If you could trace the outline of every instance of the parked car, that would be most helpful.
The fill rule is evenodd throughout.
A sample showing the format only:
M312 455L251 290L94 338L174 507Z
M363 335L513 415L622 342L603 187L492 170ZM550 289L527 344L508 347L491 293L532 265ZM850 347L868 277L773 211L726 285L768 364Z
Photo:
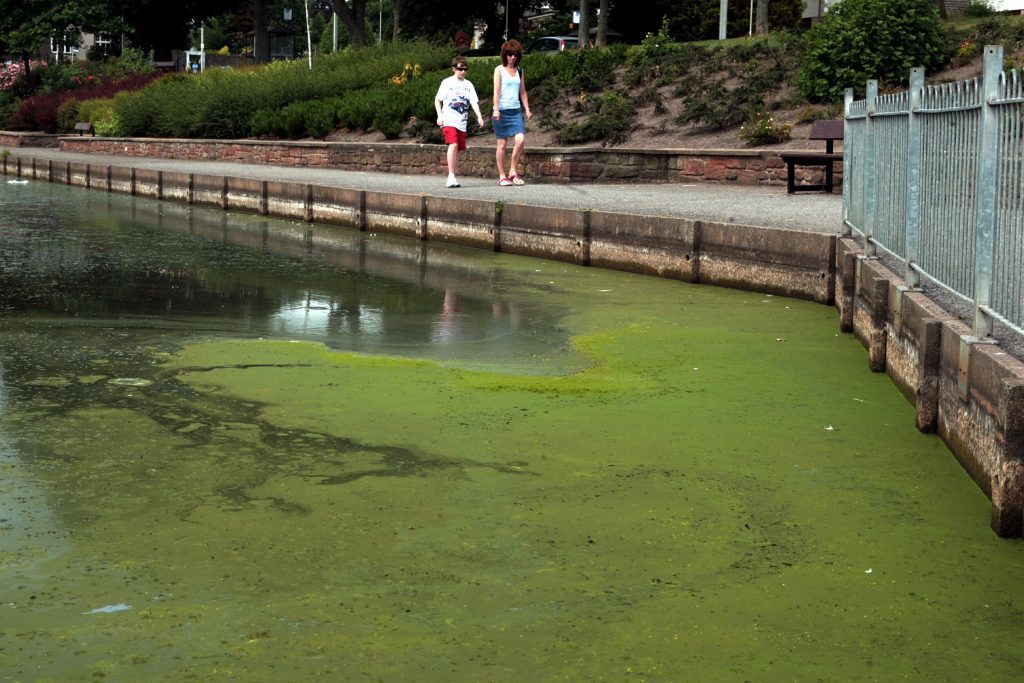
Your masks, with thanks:
M578 36L546 36L538 39L533 42L525 49L525 53L529 54L562 52L567 49L576 49L578 46Z
M559 52L569 49L576 49L579 43L577 35L564 35L562 36L545 36L534 41L525 49L525 53L550 53ZM606 33L606 43L611 44L622 41L624 37L621 33L609 28ZM595 44L598 28L590 28L590 45Z

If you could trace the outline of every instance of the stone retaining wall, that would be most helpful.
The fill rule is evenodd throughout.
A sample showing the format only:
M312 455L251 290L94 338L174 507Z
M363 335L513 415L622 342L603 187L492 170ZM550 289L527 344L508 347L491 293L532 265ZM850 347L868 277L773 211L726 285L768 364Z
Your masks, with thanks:
M28 133L0 131L0 149L23 147L32 147L55 148L59 147L60 136L41 133Z
M183 160L187 159L309 167L326 167L345 170L440 175L446 174L444 146L427 144L379 143L235 141L72 137L60 137L60 147L63 151ZM595 148L527 148L523 172L534 182L564 183L573 182L689 182L702 181L751 185L785 185L787 169L775 150L663 150ZM480 177L496 176L493 147L468 148L460 158L461 175ZM823 182L824 171L821 167L796 168L798 184L817 184ZM841 191L842 164L836 164L836 192Z
M991 528L1000 536L1021 537L1024 520L1024 364L987 339L974 338L968 325L951 316L882 265L878 259L866 257L855 240L843 237L837 244L836 299L843 328L853 332L868 350L870 369L887 373L915 408L917 427L926 432L937 432L992 502Z

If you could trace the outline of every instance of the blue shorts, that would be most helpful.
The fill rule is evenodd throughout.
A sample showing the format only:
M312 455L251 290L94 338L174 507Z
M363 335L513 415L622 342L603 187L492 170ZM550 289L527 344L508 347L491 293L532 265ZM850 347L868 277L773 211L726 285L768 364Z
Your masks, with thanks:
M500 118L496 120L492 118L492 126L497 139L514 137L519 134L525 134L525 130L522 112L520 109L511 109L509 110L499 110Z

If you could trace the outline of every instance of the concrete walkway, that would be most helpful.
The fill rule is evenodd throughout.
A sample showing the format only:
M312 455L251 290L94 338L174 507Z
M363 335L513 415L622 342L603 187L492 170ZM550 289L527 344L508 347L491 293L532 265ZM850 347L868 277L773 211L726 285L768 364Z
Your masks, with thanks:
M842 198L839 194L805 193L788 196L784 186L717 185L706 183L680 184L529 184L519 187L497 187L496 180L467 177L460 178L461 188L445 188L445 177L347 171L323 168L291 167L189 160L175 160L63 152L55 149L18 147L11 150L13 156L193 173L301 183L396 193L454 196L519 204L574 209L587 209L672 217L834 234L842 230Z

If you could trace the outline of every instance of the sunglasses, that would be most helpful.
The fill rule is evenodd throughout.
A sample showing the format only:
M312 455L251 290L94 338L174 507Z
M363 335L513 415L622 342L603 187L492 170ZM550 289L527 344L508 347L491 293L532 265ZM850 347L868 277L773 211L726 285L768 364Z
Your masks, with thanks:
M456 67L455 69L458 71L467 71L468 69L468 67Z

